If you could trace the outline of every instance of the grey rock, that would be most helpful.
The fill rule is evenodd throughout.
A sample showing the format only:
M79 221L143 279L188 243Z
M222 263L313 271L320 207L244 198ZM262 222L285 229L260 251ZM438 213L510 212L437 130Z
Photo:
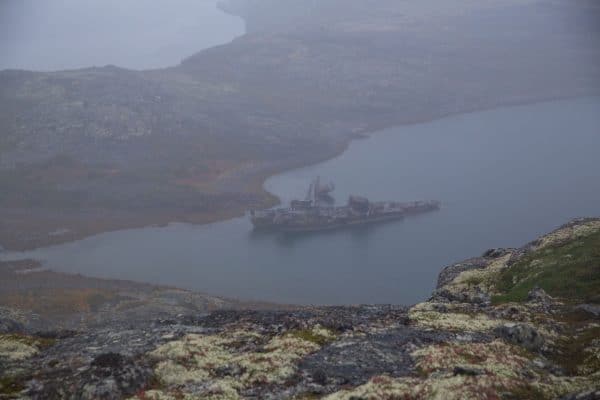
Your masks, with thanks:
M560 400L600 400L600 390L591 390L593 391L589 391L571 394L561 397Z
M12 319L8 318L1 318L0 316L0 334L11 333L21 333L25 330L22 324Z
M401 326L381 334L371 334L364 337L349 338L324 347L319 351L307 357L299 365L299 370L303 373L313 377L321 375L321 371L327 371L327 384L340 385L359 385L364 383L371 377L376 375L405 376L411 374L414 366L414 361L410 354L417 348L424 345L438 343L450 340L452 334L436 332L426 332L414 329L410 327Z
M428 300L435 302L449 302L470 303L482 306L486 306L491 304L491 298L489 294L476 287L470 290L458 291L451 291L443 287L434 291L431 298Z
M537 286L533 288L533 289L529 291L527 299L530 302L532 302L544 304L550 304L553 302L553 298L544 291L545 290Z
M116 353L104 353L96 357L91 363L89 368L82 369L61 379L54 379L50 376L46 377L46 385L38 385L28 394L34 399L113 400L121 399L134 394L145 386L152 376L152 370L143 364L129 357Z
M327 376L326 372L322 369L318 369L312 372L312 381L320 385L326 385L327 383Z
M507 341L507 342L521 346L529 350L536 351L540 350L544 344L544 338L538 333L536 329L527 324L520 324L508 323L498 327L494 330L494 334L498 337Z
M482 257L487 258L491 258L493 259L501 257L507 254L510 250L505 248L492 248L483 253Z
M587 313L591 314L595 317L596 317L600 316L600 305L588 304L580 304L582 305L578 305L574 308L577 310L581 310Z

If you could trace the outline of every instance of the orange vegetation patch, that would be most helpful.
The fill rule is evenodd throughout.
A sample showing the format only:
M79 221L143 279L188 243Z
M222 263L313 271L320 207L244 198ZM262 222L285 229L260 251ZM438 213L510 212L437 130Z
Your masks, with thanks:
M38 289L0 295L0 303L10 308L26 310L42 315L65 314L92 312L97 310L103 305L117 298L116 292L110 291L88 288L57 289L42 288Z

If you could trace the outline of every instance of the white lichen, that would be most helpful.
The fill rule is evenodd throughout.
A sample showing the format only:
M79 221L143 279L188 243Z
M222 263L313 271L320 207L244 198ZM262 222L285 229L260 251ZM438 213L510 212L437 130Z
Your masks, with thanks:
M540 250L550 246L562 243L569 240L576 240L590 235L600 230L600 220L594 220L572 226L562 228L540 238L535 246L535 250Z
M32 345L26 340L16 335L0 335L0 359L7 359L13 361L23 360L33 356L39 352L38 348Z
M482 313L461 313L443 312L414 309L410 310L408 315L411 322L415 325L424 328L428 328L438 330L442 330L468 332L482 332L491 330L506 322L501 319L493 319Z
M267 338L248 330L234 330L215 335L206 335L190 334L179 340L166 343L149 354L157 361L155 372L160 381L167 386L181 387L187 384L204 385L206 389L201 398L215 400L231 400L239 398L239 391L257 384L282 383L296 372L296 363L303 357L318 350L320 346L313 342L291 334L286 334ZM332 334L324 328L316 327L310 334L320 337L329 338ZM227 377L220 376L217 371L225 369L231 371Z
M458 275L455 279L446 286L446 288L452 291L467 290L472 290L476 288L480 291L490 294L494 291L494 286L498 276L507 267L507 263L513 254L509 253L491 262L486 268L464 271Z

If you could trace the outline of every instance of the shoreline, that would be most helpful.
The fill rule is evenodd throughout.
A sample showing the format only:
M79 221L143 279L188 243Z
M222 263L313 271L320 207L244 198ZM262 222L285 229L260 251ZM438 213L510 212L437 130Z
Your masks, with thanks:
M224 209L217 212L196 214L185 213L178 216L176 211L167 211L162 214L150 217L143 214L114 212L107 210L85 210L84 214L92 214L97 211L103 218L103 226L93 227L87 219L76 219L80 226L81 231L71 230L63 235L40 238L29 243L13 239L7 239L0 233L0 253L18 253L32 251L43 248L74 242L105 233L134 229L142 229L152 227L163 227L173 223L185 223L199 226L227 221L245 216L248 206L241 206L233 209ZM567 95L516 100L506 102L493 106L471 107L462 111L450 112L435 117L421 118L397 124L390 123L370 124L364 129L352 135L347 136L330 154L310 160L305 159L290 162L284 165L275 165L267 167L262 171L253 174L249 177L245 186L248 190L241 193L254 193L263 196L265 200L263 207L268 208L281 204L281 199L275 194L268 192L264 186L265 182L273 176L285 173L297 169L316 165L336 158L343 154L356 139L367 139L382 131L394 128L428 123L439 120L465 114L489 111L502 108L520 107L529 105L595 97L599 95L581 94ZM30 214L33 210L27 209L2 210L18 214ZM111 217L117 221L110 221Z

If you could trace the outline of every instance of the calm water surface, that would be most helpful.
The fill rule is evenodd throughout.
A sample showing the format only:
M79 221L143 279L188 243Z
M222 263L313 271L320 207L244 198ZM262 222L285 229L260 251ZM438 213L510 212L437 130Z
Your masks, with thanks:
M226 43L245 32L245 24L240 18L225 14L216 8L216 0L4 0L0 0L0 69L60 70L112 64L121 67L135 69L159 68L178 64L183 59L203 49Z
M266 182L266 188L286 200L303 195L311 178L318 175L337 184L337 199L343 202L350 193L367 195L374 200L439 199L444 205L440 211L378 226L300 236L252 234L250 222L243 218L202 226L176 224L163 228L136 229L103 234L73 243L41 249L22 255L43 259L54 269L102 277L119 278L173 285L234 297L297 303L414 303L427 297L434 286L440 268L452 262L477 255L491 247L518 246L574 217L600 215L600 98L583 98L459 115L427 123L384 130L365 140L355 141L343 155L324 163L275 176Z

